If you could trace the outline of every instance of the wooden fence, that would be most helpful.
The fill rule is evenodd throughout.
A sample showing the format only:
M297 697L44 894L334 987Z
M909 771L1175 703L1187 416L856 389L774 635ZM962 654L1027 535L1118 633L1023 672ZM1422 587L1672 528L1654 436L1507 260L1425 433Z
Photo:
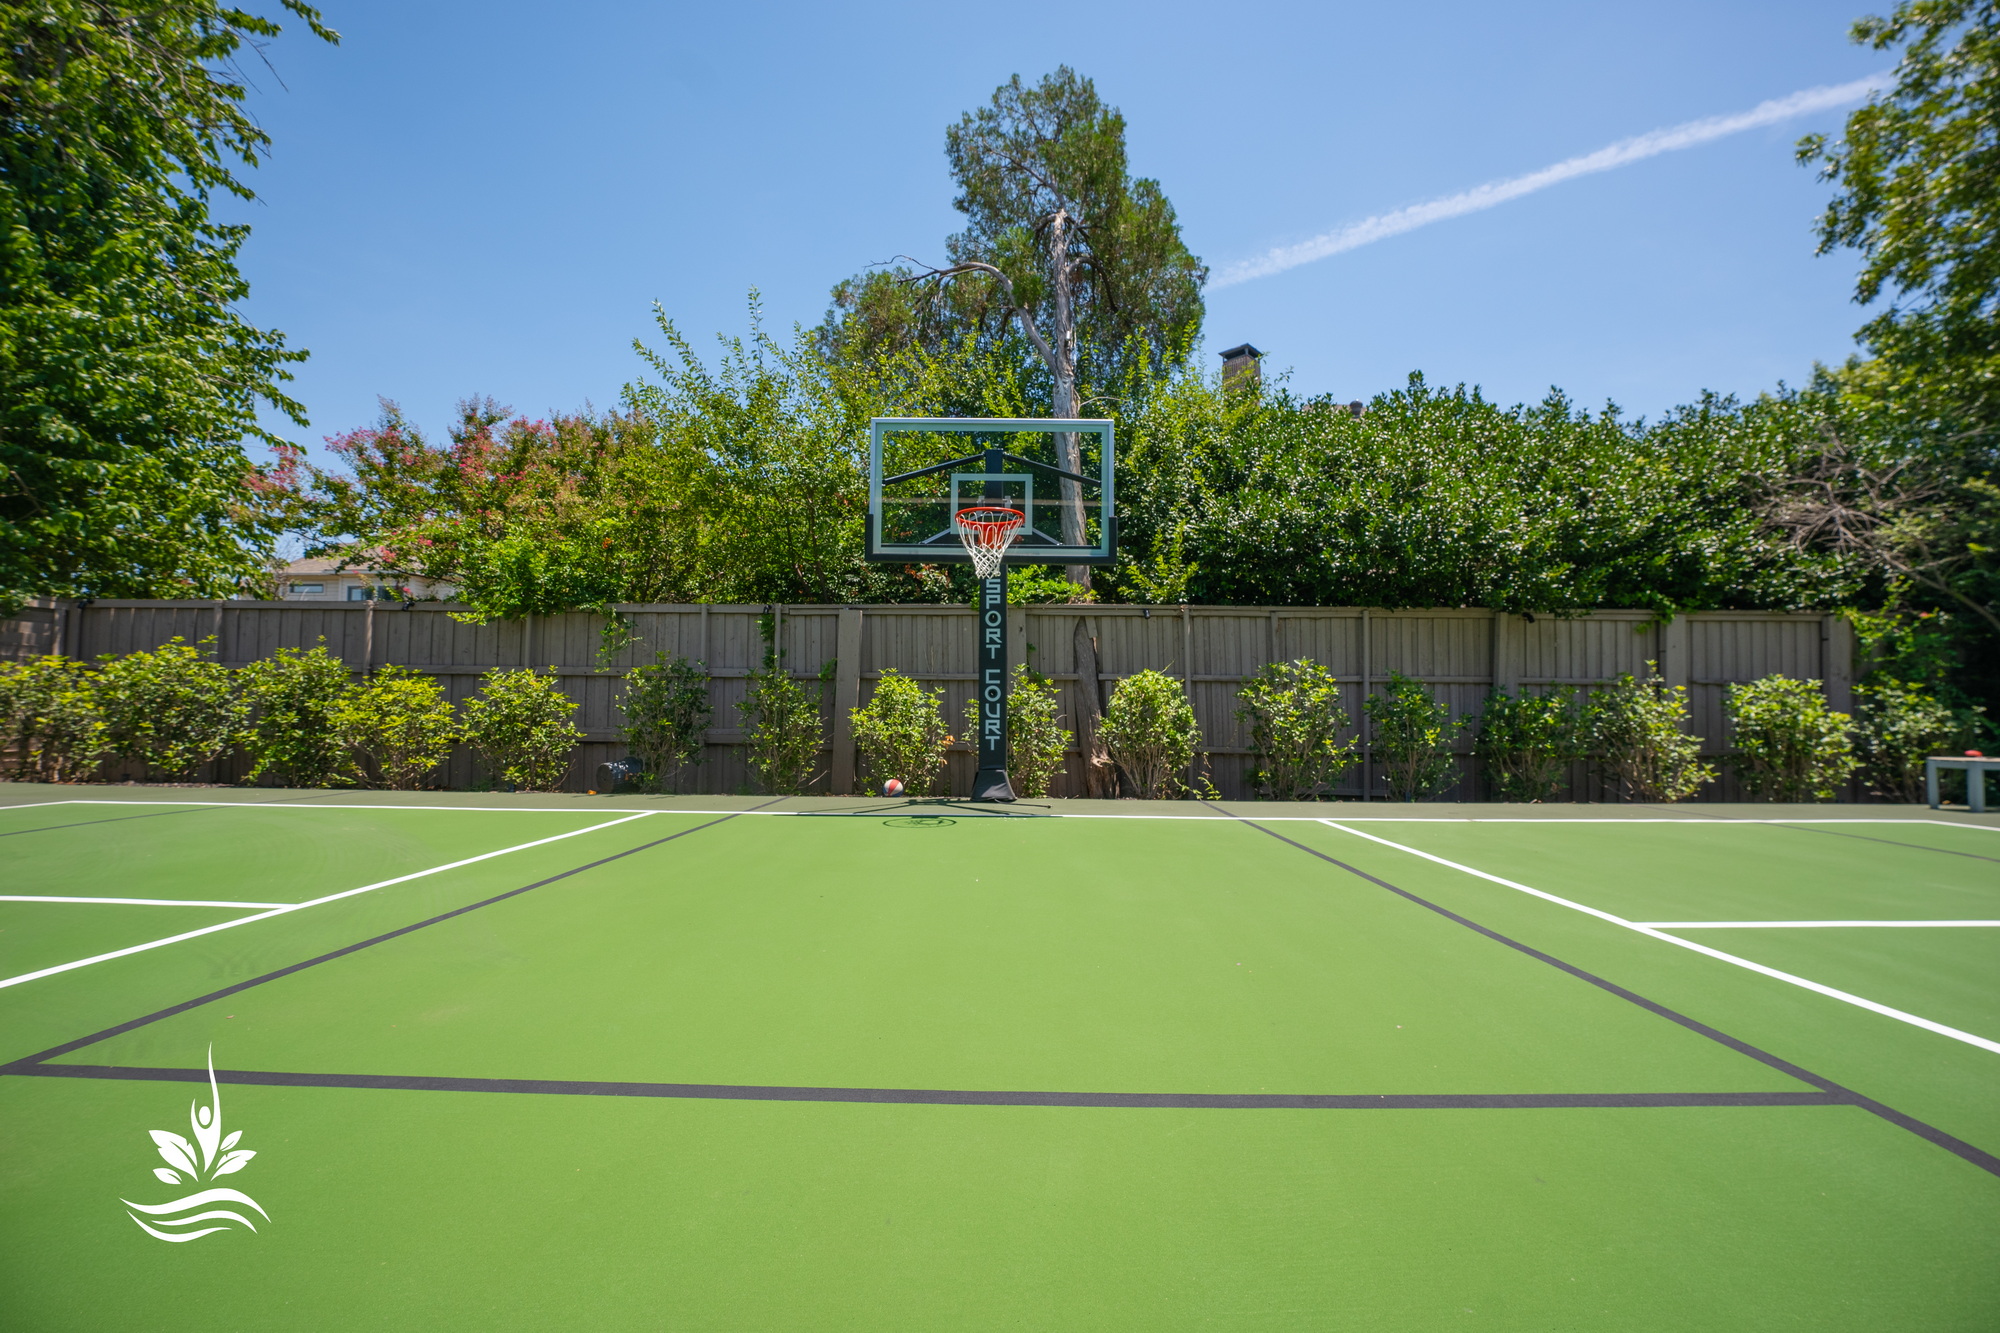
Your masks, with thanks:
M974 679L973 613L965 606L632 606L621 608L636 638L605 659L602 617L579 613L476 626L455 619L449 604L162 601L99 601L35 606L0 628L0 657L55 653L87 658L212 637L219 661L238 666L286 646L308 648L321 641L358 673L392 662L438 676L455 703L477 692L479 674L494 667L553 668L574 701L585 737L567 784L578 790L593 785L597 763L625 754L617 729L621 673L662 650L706 663L714 717L704 758L682 781L687 790L725 792L751 789L738 713L747 678L774 642L786 668L803 680L821 680L826 745L818 790L851 793L860 779L847 718L887 667L945 690L948 722L959 728ZM1265 663L1307 657L1330 667L1340 681L1353 735L1368 740L1359 702L1393 670L1426 682L1457 717L1476 716L1488 691L1571 684L1589 688L1656 660L1669 683L1688 686L1693 728L1710 756L1723 752L1722 688L1775 673L1822 681L1833 708L1850 712L1853 638L1843 617L1813 613L1705 612L1659 623L1643 612L1607 611L1571 619L1465 610L1035 605L1011 609L1014 655L1062 685L1066 726L1088 715L1086 685L1092 675L1104 696L1122 677L1153 667L1184 678L1205 738L1197 766L1226 798L1247 798L1251 755L1235 710L1239 681ZM1461 736L1458 782L1444 799L1476 799L1484 794L1467 737ZM1366 759L1347 774L1341 796L1380 795L1380 776ZM973 768L969 747L959 746L950 761L954 791L968 790ZM443 777L448 786L467 786L477 776L471 756L459 753ZM1581 763L1571 777L1576 799L1601 797L1594 778ZM1084 795L1074 756L1055 794ZM224 760L210 777L225 782L241 772L241 760ZM1734 799L1737 790L1728 779L1707 789L1708 799Z

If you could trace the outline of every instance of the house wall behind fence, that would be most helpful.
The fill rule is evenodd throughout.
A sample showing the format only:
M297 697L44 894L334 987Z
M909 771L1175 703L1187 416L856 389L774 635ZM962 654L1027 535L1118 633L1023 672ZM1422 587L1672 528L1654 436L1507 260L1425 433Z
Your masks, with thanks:
M481 672L498 666L556 670L586 735L566 781L573 790L593 786L598 763L627 753L618 733L620 674L662 650L706 663L714 715L704 758L682 778L683 790L718 792L750 789L738 704L773 632L785 666L802 680L821 679L826 741L816 790L845 794L873 775L857 771L847 710L867 701L885 668L945 689L947 720L957 732L974 682L973 612L965 606L628 606L621 609L636 639L604 657L604 619L583 612L478 626L454 619L450 604L157 601L100 601L33 607L0 628L0 655L17 658L50 652L85 658L158 647L177 635L191 642L214 636L218 660L237 667L284 647L310 648L322 640L357 673L390 662L436 675L456 704L477 692ZM1393 670L1428 683L1457 718L1476 716L1488 692L1575 685L1588 690L1654 659L1669 683L1688 686L1693 728L1711 757L1724 751L1723 687L1775 673L1823 681L1833 708L1851 712L1852 633L1844 618L1813 613L1703 612L1659 624L1644 612L1606 611L1568 620L1471 610L1035 605L1011 609L1013 655L1061 684L1066 726L1078 716L1077 628L1096 642L1101 688L1147 668L1185 679L1205 741L1196 765L1225 797L1245 799L1252 762L1234 691L1264 663L1310 657L1336 673L1353 735L1367 739L1359 702ZM1478 799L1485 794L1467 734L1461 733L1458 783L1443 799ZM1380 775L1364 760L1347 773L1338 795L1380 794ZM460 749L441 776L446 785L465 786L478 776L473 757ZM954 791L968 790L974 766L969 746L960 744L950 759ZM1602 798L1587 764L1571 774L1575 799ZM1055 794L1082 794L1075 751ZM236 758L215 764L211 780L231 781L244 766ZM1734 799L1733 779L1706 789L1709 799Z

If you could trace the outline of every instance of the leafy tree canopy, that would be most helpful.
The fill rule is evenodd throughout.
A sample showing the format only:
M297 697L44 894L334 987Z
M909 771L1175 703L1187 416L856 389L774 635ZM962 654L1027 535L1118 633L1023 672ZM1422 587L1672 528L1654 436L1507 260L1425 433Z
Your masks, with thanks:
M950 263L992 263L1011 280L1016 298L1045 331L1062 327L1048 225L1059 209L1068 215L1066 241L1078 380L1099 390L1123 382L1139 362L1172 366L1184 357L1201 324L1207 268L1184 245L1174 211L1157 180L1131 177L1127 162L1124 117L1101 100L1092 82L1064 65L1031 87L1016 74L989 102L946 130L946 153L967 225L944 244ZM971 276L943 286L913 283L917 270L903 266L867 272L837 284L821 335L828 346L858 358L915 346L936 351L970 338L1033 365L997 279Z
M270 141L245 110L246 83L234 60L281 31L272 20L205 0L169 0L144 7L101 0L38 0L0 6L0 600L0 605L36 595L225 595L256 569L273 529L246 480L245 436L275 442L256 422L257 405L267 401L303 424L301 409L279 388L303 353L286 349L282 335L253 328L231 308L248 292L235 261L248 229L214 223L206 205L216 189L251 198L235 170L255 163ZM298 0L280 0L322 40L337 41L316 10Z
M1822 176L1842 188L1819 220L1820 252L1851 246L1862 254L1855 299L1865 303L1890 294L1892 306L1862 329L1862 337L1889 365L1877 368L1877 377L1930 382L1929 409L1950 419L1951 432L1981 435L1989 465L2000 424L2000 183L2000 5L1991 0L1905 0L1888 18L1864 17L1851 30L1855 41L1882 50L1903 48L1893 88L1852 114L1838 143L1816 135L1800 141L1800 160L1819 164Z

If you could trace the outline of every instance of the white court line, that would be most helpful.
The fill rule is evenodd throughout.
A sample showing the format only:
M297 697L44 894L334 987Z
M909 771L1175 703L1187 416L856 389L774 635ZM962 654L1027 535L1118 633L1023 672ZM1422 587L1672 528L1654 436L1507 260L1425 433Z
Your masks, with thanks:
M261 909L287 909L295 905L278 903L109 897L83 897L27 895L0 895L0 902L124 905Z
M1715 921L1705 922L1634 922L1635 926L1650 930L1791 928L1983 928L2000 927L2000 920L1899 920L1892 920Z
M1828 986L1699 944L1622 917L1504 878L1326 819L1320 821L1329 827L1407 853L1460 872L1560 905L1655 939L1761 974L1999 1055L2000 1043Z
M1497 816L1426 817L1422 816L1339 816L1345 823L1584 824L1685 824L1717 827L1814 824L1837 825L1932 825L2000 832L2000 825L1984 825L1929 818L1739 818L1724 816L1684 817L1559 817L1537 818ZM623 807L433 806L319 802L309 805L282 801L250 802L119 800L81 798L44 804L223 807L236 809L434 811L489 813L559 813L592 816L607 814ZM1260 822L1327 822L1325 817L1226 812L1211 814L1132 814L1052 812L1042 817L1067 819L1204 822L1228 822L1252 817ZM878 810L845 811L659 808L644 811L651 814L730 815L799 818L904 814L904 807L888 807ZM0 805L0 811L35 807Z
M643 811L585 828L524 843L307 901L260 912L253 915L0 980L0 989L244 925L452 870L504 855L560 841L659 813L655 811Z

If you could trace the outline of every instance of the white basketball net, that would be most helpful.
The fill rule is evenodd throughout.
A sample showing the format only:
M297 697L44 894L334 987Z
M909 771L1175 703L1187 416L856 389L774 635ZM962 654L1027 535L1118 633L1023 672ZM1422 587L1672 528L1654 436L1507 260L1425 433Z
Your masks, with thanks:
M1025 517L1021 511L1003 507L972 507L957 511L954 517L954 526L972 562L977 577L983 580L1000 573L1006 552L1024 527Z

